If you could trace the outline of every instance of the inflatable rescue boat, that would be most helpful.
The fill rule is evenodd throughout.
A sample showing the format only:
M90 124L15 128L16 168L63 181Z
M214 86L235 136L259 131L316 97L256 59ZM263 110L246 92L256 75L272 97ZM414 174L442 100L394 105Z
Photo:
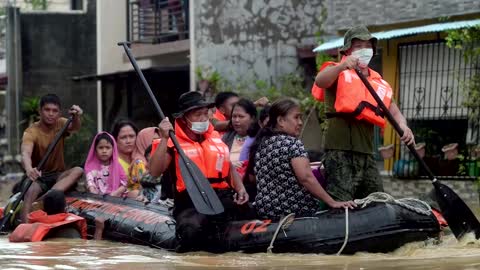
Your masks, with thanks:
M441 230L439 223L433 213L419 213L399 204L378 202L371 204L364 208L347 211L343 209L331 209L312 217L286 218L278 222L274 222L270 220L252 220L236 221L216 226L217 231L211 235L209 241L205 242L204 251L219 252L240 251L249 253L271 251L275 253L289 252L298 253L313 253L334 254L340 252L344 254L352 254L356 252L390 252L409 242L423 241L438 237ZM159 205L147 204L128 199L82 193L67 193L68 212L75 214L86 218L91 234L94 231L95 217L103 217L107 222L103 237L110 240L143 245L169 250L174 250L177 244L175 234L175 221L167 208Z

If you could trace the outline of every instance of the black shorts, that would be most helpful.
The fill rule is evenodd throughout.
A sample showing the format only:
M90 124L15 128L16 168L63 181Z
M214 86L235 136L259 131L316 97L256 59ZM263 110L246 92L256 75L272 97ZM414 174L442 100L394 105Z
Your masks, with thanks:
M55 185L60 174L60 172L53 172L49 173L45 173L35 181L40 185L42 192L43 195L45 193L49 190Z

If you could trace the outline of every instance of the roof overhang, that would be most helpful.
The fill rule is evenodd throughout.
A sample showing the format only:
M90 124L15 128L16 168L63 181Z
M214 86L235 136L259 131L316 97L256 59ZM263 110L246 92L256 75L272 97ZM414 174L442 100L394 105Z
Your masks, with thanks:
M408 36L413 35L427 33L442 32L442 31L458 29L472 27L480 24L480 19L476 19L474 20L469 20L450 22L432 24L415 27L403 28L385 31L372 33L373 36L380 40L386 40L404 36ZM328 41L315 48L313 51L316 52L320 52L329 50L339 48L343 46L344 38L340 37Z

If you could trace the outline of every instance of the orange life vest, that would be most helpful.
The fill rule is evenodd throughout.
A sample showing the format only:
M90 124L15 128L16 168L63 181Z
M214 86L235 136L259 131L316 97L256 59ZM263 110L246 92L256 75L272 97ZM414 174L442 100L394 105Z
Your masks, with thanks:
M327 113L327 117L344 116L352 116L359 120L364 120L381 127L385 127L386 122L382 111L375 100L354 70L352 69L343 71L338 75L336 97L334 106L336 113ZM369 75L367 79L388 109L392 100L393 91L390 85L376 72L369 68ZM325 97L325 89L321 88L314 84L311 91L314 98L323 102ZM338 63L332 62L325 62L320 69L321 71L328 66L333 65L338 65ZM342 61L346 58L344 57Z
M29 214L28 219L28 223L20 224L12 233L9 237L9 242L36 242L41 241L47 234L52 229L74 223L78 229L83 239L87 239L87 225L85 219L76 215L68 213L63 213L52 215L46 215L48 214L40 209Z
M175 120L175 133L181 148L182 148L185 153L199 168L207 179L209 179L213 188L220 189L225 189L230 187L226 181L230 173L230 162L228 146L222 141L217 131L215 132L212 124L209 125L209 129L204 135L204 141L200 143L192 140L188 137ZM179 160L180 156L175 149L175 162L176 186L178 193L186 190L179 164ZM160 142L160 138L152 142L152 153L154 153ZM170 139L168 142L168 147L174 147L173 143Z
M228 120L225 115L221 112L220 111L218 108L215 108L215 113L214 113L212 118L217 120L218 121L226 121ZM224 135L227 132L223 131L216 131L219 133L220 137Z
M227 121L227 119L223 113L222 114L218 108L216 108L214 115L213 113L213 118L214 118L220 121Z

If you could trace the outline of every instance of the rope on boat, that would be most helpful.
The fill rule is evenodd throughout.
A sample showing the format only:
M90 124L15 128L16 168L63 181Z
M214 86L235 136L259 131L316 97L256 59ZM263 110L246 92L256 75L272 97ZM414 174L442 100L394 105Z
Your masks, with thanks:
M347 242L348 244L349 232L349 216L348 207L346 207L345 210L345 238L342 246L338 252L336 254L337 256L341 255L341 254L346 246Z
M430 215L432 212L430 205L423 201L418 199L412 198L408 198L396 199L389 194L382 192L375 192L366 197L362 199L358 199L354 200L355 203L362 208L363 208L374 202L379 202L395 204L422 215ZM349 215L348 208L345 208L345 238L342 246L336 255L341 255L348 242L349 234Z
M382 192L375 192L362 199L357 199L353 201L362 208L374 202L380 202L396 204L407 209L422 215L430 215L432 212L430 205L423 201L418 199L412 198L408 198L396 199L389 194Z
M267 253L272 253L273 248L274 246L273 245L277 237L280 230L281 228L286 238L287 236L285 232L285 229L289 227L294 221L295 215L294 213L291 213L289 214L280 220L280 221L273 236L269 246L267 249Z

